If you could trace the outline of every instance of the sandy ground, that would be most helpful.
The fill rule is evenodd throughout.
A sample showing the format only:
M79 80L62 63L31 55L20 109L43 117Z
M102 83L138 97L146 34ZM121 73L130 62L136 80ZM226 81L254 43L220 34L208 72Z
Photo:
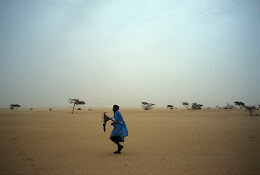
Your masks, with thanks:
M98 174L115 175L129 174L138 175L152 174L157 175L161 174L168 175L260 175L260 116L250 117L248 113L243 110L236 109L230 110L208 109L197 111L156 109L149 111L144 111L140 109L120 109L129 130L129 135L125 140L122 154L113 154L117 147L109 139L112 128L111 124L107 124L107 132L102 131L101 112L106 111L112 116L112 109L96 109L92 111L82 110L70 115L70 109L54 109L50 111L43 109L10 111L2 109L0 113L0 175L19 175L23 174L30 175L80 175L87 174L94 175Z

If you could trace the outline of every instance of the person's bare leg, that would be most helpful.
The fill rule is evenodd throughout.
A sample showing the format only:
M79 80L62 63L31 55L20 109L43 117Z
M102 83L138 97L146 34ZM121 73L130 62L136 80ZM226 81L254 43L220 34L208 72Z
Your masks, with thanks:
M121 150L122 150L124 146L123 146L120 144L118 144L118 151L121 152Z
M121 149L122 150L124 146L122 146L119 142L117 143L118 149L118 150L113 153L121 153Z
M121 153L121 149L122 150L124 146L121 145L118 140L114 139L115 138L110 138L116 145L117 143L118 150L113 153Z

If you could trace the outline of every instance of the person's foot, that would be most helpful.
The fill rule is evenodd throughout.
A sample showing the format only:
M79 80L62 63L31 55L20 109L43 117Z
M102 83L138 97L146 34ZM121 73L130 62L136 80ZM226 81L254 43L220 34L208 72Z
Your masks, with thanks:
M116 151L113 153L117 154L122 153L120 151Z

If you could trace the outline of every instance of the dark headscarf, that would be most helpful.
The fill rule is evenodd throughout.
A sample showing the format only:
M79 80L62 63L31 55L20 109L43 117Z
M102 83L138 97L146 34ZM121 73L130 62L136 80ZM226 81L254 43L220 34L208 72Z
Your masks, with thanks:
M118 105L114 105L113 108L114 112L118 111L119 110L119 106Z

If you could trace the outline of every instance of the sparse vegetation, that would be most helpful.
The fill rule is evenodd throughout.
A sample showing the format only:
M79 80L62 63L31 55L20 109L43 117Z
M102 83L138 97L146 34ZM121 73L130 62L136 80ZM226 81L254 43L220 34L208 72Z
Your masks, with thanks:
M167 105L167 108L172 109L170 110L174 109L174 106L173 105Z
M12 110L16 109L17 111L19 107L22 107L18 104L10 104L10 109Z
M182 102L182 103L186 108L187 110L189 107L189 103L187 102Z
M241 109L245 107L245 104L242 102L236 101L234 102L235 106L237 106Z
M151 110L155 104L146 102L140 102L142 103L141 106L142 106L144 110Z
M245 106L246 112L247 110L250 114L251 117L256 109L256 107L254 106Z
M232 105L231 105L228 103L227 102L225 107L222 108L225 109L234 109L236 107Z
M198 104L197 102L193 103L192 102L191 109L195 110L200 109L202 108L200 107L204 106L202 104Z
M85 102L83 101L78 100L80 99L73 99L69 98L68 102L71 104L73 104L72 111L72 115L74 112L75 106L80 105L85 105Z

